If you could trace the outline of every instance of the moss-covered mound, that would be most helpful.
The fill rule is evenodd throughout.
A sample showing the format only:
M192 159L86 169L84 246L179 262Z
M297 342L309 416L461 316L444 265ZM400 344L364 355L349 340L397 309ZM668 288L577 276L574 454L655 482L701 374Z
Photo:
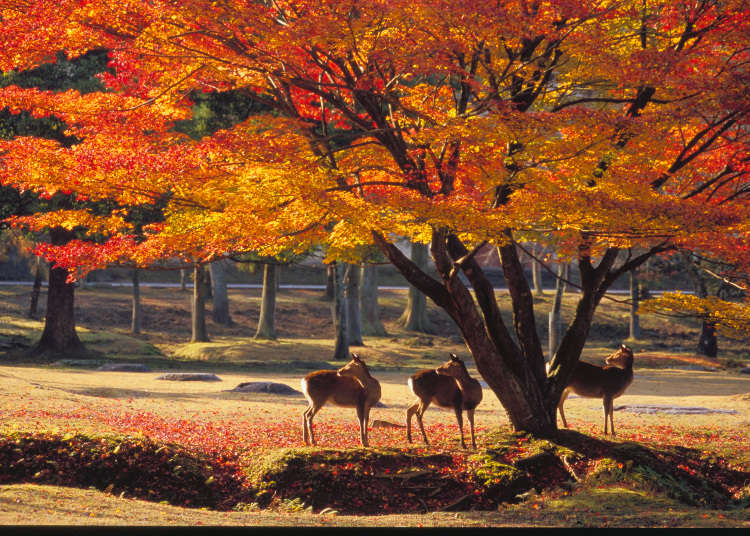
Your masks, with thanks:
M253 493L247 486L244 476L235 466L186 452L184 448L171 444L162 444L145 437L95 437L79 434L62 435L49 433L32 434L17 433L0 437L0 484L27 482L100 489L107 492L156 501L165 501L174 505L228 509L238 502L245 500Z

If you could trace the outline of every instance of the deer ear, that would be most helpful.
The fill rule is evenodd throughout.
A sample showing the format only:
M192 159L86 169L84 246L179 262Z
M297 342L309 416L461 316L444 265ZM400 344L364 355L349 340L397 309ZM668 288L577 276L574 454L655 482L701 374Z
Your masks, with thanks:
M353 361L359 361L360 359L358 355L359 354L353 353L351 355Z
M450 353L451 360L454 361L460 361L460 360L456 354L452 353Z

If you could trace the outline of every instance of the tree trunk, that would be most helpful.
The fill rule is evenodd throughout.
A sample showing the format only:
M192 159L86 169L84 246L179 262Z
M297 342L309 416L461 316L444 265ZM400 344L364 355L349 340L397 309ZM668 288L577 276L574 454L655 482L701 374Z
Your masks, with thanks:
M34 280L32 290L28 317L32 319L36 317L38 310L38 302L41 290L42 282L42 258L37 256L35 259L33 272L34 274Z
M387 333L379 317L378 292L378 266L374 264L369 264L365 263L362 268L360 292L360 307L362 318L362 331L363 335L374 336L385 336Z
M254 338L261 339L275 340L277 336L275 330L275 310L277 290L277 281L278 265L271 263L265 263L263 270L263 281L260 316L257 329Z
M33 349L33 353L70 354L85 354L85 348L77 335L74 317L74 302L75 284L67 282L68 270L50 265L48 283L47 303L44 329L40 339ZM50 232L51 241L52 245L63 245L73 238L73 233L61 228L53 228ZM85 357L85 355L80 355L77 357Z
M323 301L334 301L334 288L335 268L335 264L330 264L326 266L326 284L324 292L320 299Z
M194 266L194 283L191 312L192 327L191 342L209 342L206 325L205 303L206 287L205 267L197 262Z
M639 340L641 336L638 311L639 307L639 283L637 274L634 270L629 273L630 279L630 296L631 302L629 322L629 339L634 340Z
M345 293L347 310L348 330L348 337L350 346L363 346L362 329L362 324L359 295L360 297L361 267L357 264L348 264L345 273Z
M233 322L230 315L226 276L226 265L224 259L210 263L209 267L211 278L211 283L213 288L212 299L213 308L212 309L212 317L215 323L227 326L231 326Z
M344 280L344 275L345 265L339 262L335 262L333 275L334 287L334 299L332 305L332 310L335 333L335 346L333 360L340 361L349 361L348 311L346 303Z
M559 263L558 267L554 298L553 299L552 308L549 314L548 361L551 361L558 347L560 339L562 327L561 310L562 299L565 285L568 275L568 263Z
M535 245L531 248L535 258L532 258L531 262L532 274L532 281L535 295L540 296L544 295L542 283L542 268L541 263L535 259L539 258L544 251L543 246Z
M718 354L718 346L716 334L716 328L714 323L709 321L703 320L701 328L701 332L698 345L698 352L701 354L712 358L716 358Z
M139 271L137 268L133 270L132 277L132 286L133 290L132 295L132 304L131 327L131 333L136 334L141 334L141 317L142 319L141 310L140 294L139 275Z
M180 269L180 289L183 293L187 291L187 280L188 276L187 273L187 269Z
M426 298L425 294L416 287L410 284L408 291L407 305L398 322L407 330L425 333L433 333L434 331L427 315ZM423 272L426 271L428 256L428 245L417 243L411 243L411 259Z

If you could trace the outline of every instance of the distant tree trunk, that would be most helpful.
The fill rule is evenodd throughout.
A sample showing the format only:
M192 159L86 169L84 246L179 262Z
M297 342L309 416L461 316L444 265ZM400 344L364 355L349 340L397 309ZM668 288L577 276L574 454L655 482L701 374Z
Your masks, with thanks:
M326 284L324 292L320 299L323 301L334 301L334 287L335 267L332 263L326 266Z
M369 264L365 263L362 268L360 292L360 307L362 319L362 331L363 335L376 336L383 336L387 335L386 330L381 321L379 316L378 293L378 266L374 264Z
M539 261L532 257L531 263L532 273L532 281L535 295L540 296L544 295L542 283L542 267ZM534 257L540 257L544 250L543 246L533 245L532 250Z
M631 270L629 274L630 276L630 296L631 302L629 328L629 339L634 340L638 340L641 336L638 311L639 307L639 299L640 293L638 277L635 271Z
M206 294L205 290L206 286L205 267L197 262L194 266L194 285L191 310L192 314L192 329L191 342L208 342L209 340L207 332L206 323L205 304Z
M136 334L141 334L141 317L142 319L141 310L140 294L139 275L139 271L137 268L133 270L132 277L133 290L132 297L131 333Z
M33 349L33 353L45 353L62 354L85 353L85 349L77 334L74 319L74 298L75 288L74 283L67 283L68 269L50 266L44 331L40 339ZM50 232L51 241L52 245L63 245L73 238L73 233L62 228L53 228Z
M278 266L273 263L265 263L263 271L263 283L260 314L258 325L254 338L257 339L264 339L275 340L277 336L275 330L275 310L277 290L277 280Z
M209 266L211 277L211 282L213 289L213 302L212 317L215 322L222 325L231 326L233 322L230 315L229 308L226 274L226 265L224 260L212 262Z
M434 331L427 315L426 296L413 285L409 285L407 303L406 307L399 320L399 324L403 326L406 330L427 333L433 333ZM412 243L412 248L411 259L422 271L426 271L428 256L428 246L424 244Z
M33 271L34 279L31 296L30 307L28 317L32 319L36 317L38 310L38 302L41 290L42 282L42 258L38 256L35 259Z
M555 290L555 294L553 299L552 308L549 314L549 334L548 357L547 361L551 360L558 348L562 330L561 311L561 306L563 294L565 286L565 282L568 276L568 263L559 263L558 266Z
M348 310L346 303L344 277L345 264L336 261L334 264L334 299L332 305L333 320L335 332L335 346L333 359L340 361L347 361L349 357L348 317Z
M188 276L187 273L187 269L180 269L180 290L184 293L187 289L187 280Z
M698 353L713 358L717 357L718 353L718 346L715 323L703 318L697 349ZM696 267L691 263L689 272L693 280L696 296L700 298L706 298L709 294L704 280Z
M349 344L353 346L360 346L364 345L362 335L362 324L359 295L360 295L361 269L360 264L348 264L345 273L345 294L347 307L348 331Z

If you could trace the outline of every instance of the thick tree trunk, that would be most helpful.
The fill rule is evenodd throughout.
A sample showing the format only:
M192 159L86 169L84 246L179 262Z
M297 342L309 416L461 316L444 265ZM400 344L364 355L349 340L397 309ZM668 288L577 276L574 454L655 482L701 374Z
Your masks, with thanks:
M701 332L698 345L698 352L701 354L712 358L716 358L718 354L718 344L716 334L716 328L714 323L704 320L701 327Z
M263 271L263 283L260 315L257 329L254 338L261 339L275 340L277 336L275 330L275 310L277 290L277 281L278 265L271 263L265 263Z
M426 298L425 294L416 287L410 284L408 291L407 304L399 320L399 324L403 326L406 330L427 333L435 333L427 315ZM422 271L426 271L429 250L427 245L418 243L411 243L411 259Z
M36 318L38 310L38 304L42 283L42 258L37 256L35 259L33 272L34 276L34 281L33 283L28 318Z
M340 361L347 361L349 357L348 317L348 309L346 305L344 278L345 265L340 262L332 263L334 267L333 277L334 285L334 299L332 305L333 320L335 332L335 346L333 360Z
M131 333L136 334L141 334L141 317L142 319L141 310L140 294L139 275L139 271L137 268L133 270L132 277L132 303L131 326Z
M67 282L68 270L50 265L45 324L41 338L31 352L36 353L61 354L85 354L85 349L78 336L76 330L74 316L74 304L75 284ZM73 233L61 228L53 228L50 232L51 241L52 245L63 245L73 238Z
M350 346L360 346L364 345L362 335L362 326L360 304L360 293L361 267L357 264L348 264L345 273L345 292L347 311L348 328L347 332Z
M629 319L629 339L634 340L640 340L641 335L638 311L639 307L639 291L640 293L638 277L635 271L631 270L629 275L630 279L630 297L631 303Z
M220 261L212 262L209 266L211 277L211 283L213 288L212 297L212 318L216 323L230 327L233 323L229 310L229 306L226 275L226 266L225 261L221 260Z
M378 266L374 264L369 264L365 263L362 268L362 280L360 288L360 306L362 317L362 331L363 335L374 336L383 336L387 335L386 330L381 321L379 316L378 293Z
M206 292L206 288L207 284L205 274L206 271L203 265L196 263L194 266L194 283L191 312L192 327L191 342L209 342L206 324L206 314L205 310Z

